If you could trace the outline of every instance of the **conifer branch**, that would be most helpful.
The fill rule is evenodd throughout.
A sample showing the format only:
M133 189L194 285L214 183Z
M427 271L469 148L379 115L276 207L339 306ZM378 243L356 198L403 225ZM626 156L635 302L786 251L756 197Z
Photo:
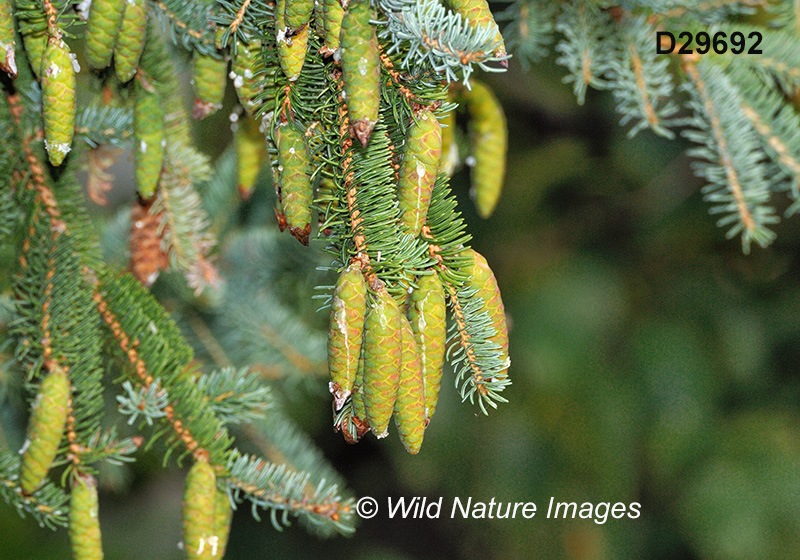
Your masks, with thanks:
M93 105L85 108L77 117L75 130L76 138L81 138L92 148L105 145L124 147L130 146L131 142L133 123L133 115L131 110L123 107L117 107L110 105Z
M440 175L435 185L428 217L428 225L423 228L423 238L428 244L428 250L437 263L435 269L444 285L454 320L450 327L451 331L447 356L456 373L455 383L463 399L474 403L477 394L478 404L484 414L488 413L487 405L495 409L498 402L508 402L500 393L512 382L505 372L509 364L502 360L498 346L489 340L497 333L485 310L485 302L476 294L476 290L466 286L466 276L461 270L466 264L461 254L469 241L463 221L456 209L456 203L448 188L446 176Z
M170 403L164 407L164 417L173 433L169 442L171 452L179 443L197 458L203 458L215 465L224 465L232 441L219 420L204 402L202 394L186 374L193 352L183 341L178 329L147 292L131 276L115 277L105 272L95 286L94 301L103 320L109 328L124 359L130 363L129 376L146 391L150 391L157 378L170 396Z
M19 297L17 308L18 317L12 332L18 339L17 359L29 366L29 380L37 377L42 369L46 372L58 368L68 373L70 386L65 447L62 451L73 465L80 465L83 455L98 452L92 446L93 437L98 430L103 407L101 378L100 347L98 324L92 320L90 290L82 271L85 262L92 262L92 253L81 246L86 240L81 231L87 227L75 213L74 209L80 197L74 184L69 184L70 175L63 176L56 192L52 187L44 165L40 129L35 124L31 134L23 136L22 145L29 171L24 188L30 195L28 227L19 258L20 272L15 280L15 290ZM10 112L20 132L26 110L19 96L13 94L8 97ZM62 216L61 201L66 206L66 215L74 217L70 227Z
M42 527L47 527L54 530L60 526L67 526L67 517L69 496L60 488L50 481L46 481L41 488L32 494L23 494L20 489L18 480L19 466L19 455L0 445L0 494L5 502L15 508L21 516L29 515Z
M459 14L449 11L436 0L381 0L376 3L387 19L387 25L380 35L382 39L391 39L391 45L386 53L405 52L402 66L409 70L425 67L436 73L442 74L448 82L458 81L457 71L462 74L463 83L467 85L474 65L488 72L503 70L502 66L507 63L508 56L502 49L497 37L497 25L474 25ZM500 67L496 67L491 64L496 62Z
M655 41L655 30L649 25L643 16L633 19L628 19L623 23L617 47L619 51L610 64L609 79L613 93L617 101L617 109L623 116L620 124L635 123L629 132L631 137L644 128L649 128L658 134L670 138L675 136L667 127L676 124L674 117L679 107L672 100L674 89L672 79L668 69L668 60L664 57L658 57L653 48Z
M507 47L521 62L525 69L546 55L553 40L554 22L559 5L548 0L517 0L497 16L497 20L508 22L503 31Z
M328 484L324 479L311 493L305 491L309 475L305 473L292 471L284 465L275 465L253 456L233 454L227 469L230 474L226 482L232 487L234 497L240 500L243 497L251 501L253 506L253 513L257 518L257 508L268 509L274 526L279 529L289 521L289 515L303 519L312 527L317 527L324 532L334 531L344 534L352 533L353 511L352 499L341 498L337 485Z
M224 368L200 376L196 378L198 388L219 419L226 424L235 424L254 421L260 419L266 411L275 406L274 399L269 389L260 383L257 376L249 372L247 368L238 369L234 368Z
M602 76L609 71L611 60L610 56L613 36L611 17L605 12L600 10L596 3L584 0L572 0L564 5L555 27L565 37L554 49L561 55L555 61L568 69L569 75L564 78L564 82L573 82L573 89L579 104L583 104L588 85L599 89L607 87L608 83Z
M711 211L727 214L718 221L718 225L731 225L727 236L742 234L743 249L746 253L752 240L765 247L774 238L774 234L766 226L777 221L772 208L765 205L769 200L769 190L766 181L766 172L760 162L760 151L753 135L746 132L753 129L741 110L741 101L739 95L722 71L703 62L698 63L691 56L683 59L683 70L690 79L695 97L693 103L698 116L693 120L698 132L687 131L686 135L702 146L691 153L709 161L711 165L698 166L698 171L712 183L705 189L707 200L717 204Z

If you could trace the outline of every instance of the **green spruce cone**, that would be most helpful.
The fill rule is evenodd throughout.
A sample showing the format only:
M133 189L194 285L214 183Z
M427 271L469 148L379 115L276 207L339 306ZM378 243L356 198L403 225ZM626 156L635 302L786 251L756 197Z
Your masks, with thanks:
M264 67L261 52L261 43L256 39L247 44L238 42L236 53L232 59L229 77L233 82L236 93L245 111L252 116L255 112L258 105L256 98L262 89L260 82L262 78L259 74Z
M437 174L442 151L442 139L441 128L437 119L430 110L424 110L416 115L416 119L408 129L402 161L399 172L398 191L399 206L402 211L401 224L407 233L418 236L426 222L430 201Z
M66 372L58 366L53 366L41 382L38 394L34 402L27 430L25 444L21 453L20 486L23 493L32 494L41 486L56 456L63 435L67 417L70 397L69 381Z
M0 69L6 72L12 77L16 77L17 71L15 48L15 35L13 15L13 9L10 0L0 0Z
M505 377L510 363L508 351L509 344L507 323L501 294L495 276L484 257L472 249L467 249L460 254L471 261L470 267L464 271L470 275L468 285L476 290L476 295L484 301L484 308L487 313L496 332L496 334L488 339L494 343L501 349L501 359L507 364L497 377Z
M292 2L288 0L277 0L276 5L275 32L280 66L288 80L295 81L301 73L308 47L309 30L307 25L292 27L285 21L283 8L285 3L288 15L289 5L303 3L308 0L301 0L301 2ZM313 9L313 0L310 5Z
M303 244L308 245L310 236L311 208L313 194L309 172L310 159L303 134L287 123L277 127L274 135L278 154L278 186L284 215L291 234Z
M330 324L328 334L328 362L331 381L329 387L334 399L335 410L340 410L352 392L360 359L366 312L367 283L359 267L351 264L338 278L331 303Z
M495 29L495 45L494 54L501 57L507 53L502 35L489 7L488 0L447 0L447 2L455 12L461 14L464 19L475 25L485 27L490 26Z
M48 35L45 30L37 32L30 32L22 34L23 40L23 45L28 57L29 62L34 73L37 78L41 78L42 72L41 73L44 54L48 43Z
M100 528L98 514L98 498L96 482L92 476L79 476L71 492L69 520L69 529L70 541L74 560L102 560L103 556Z
M221 490L217 490L215 496L215 525L216 549L213 558L222 559L225 553L230 533L230 528L233 514L233 510L229 499L227 493Z
M224 98L226 84L227 62L224 58L215 58L209 55L205 55L195 52L193 59L193 77L192 81L195 93L195 98L192 113L192 117L199 120L204 118L220 109Z
M125 83L132 79L137 69L145 44L147 29L147 9L146 0L126 0L123 19L114 52L115 73L120 82Z
M216 477L213 467L206 461L196 461L191 468L186 479L183 504L183 545L188 560L208 560L216 557L218 542L216 527L216 498L217 494Z
M340 44L344 89L351 129L351 134L357 138L364 148L367 144L371 133L378 119L380 100L380 89L381 69L378 43L374 27L370 22L375 16L369 0L351 0L344 14L341 26Z
M319 37L324 37L324 13L323 0L314 0L314 14L313 12L314 29Z
M72 57L68 47L63 40L50 37L44 54L42 68L42 100L45 134L45 146L50 162L53 166L59 166L71 150L74 133L76 110L76 80Z
M355 382L352 393L353 414L363 423L368 426L366 410L364 400L364 365L363 350L359 359Z
M329 54L333 54L340 47L340 37L342 22L345 11L341 0L321 0L323 4L324 45ZM345 6L348 2L345 0Z
M368 309L365 322L364 345L364 404L369 426L380 439L388 434L388 428L397 395L402 356L402 326L400 309L392 297L381 283L375 290L377 294L373 303Z
M429 275L421 276L417 281L418 288L411 294L411 305L409 311L409 320L416 339L419 351L421 367L425 384L425 396L426 416L428 423L435 413L441 385L443 370L447 334L446 329L446 303L444 289L438 274L434 273Z
M471 194L479 215L483 218L488 218L493 212L501 194L505 173L508 138L505 116L501 106L491 90L483 83L473 80L470 91L463 91L462 98L466 105L470 116L469 127L469 135L471 151L475 161L471 173Z
M442 117L440 123L442 138L442 144L439 171L445 174L449 177L453 175L455 168L459 161L458 147L455 138L455 131L456 125L455 110L451 110Z
M282 0L278 0L278 5L285 1L285 24L288 28L290 33L295 33L301 27L309 22L314 6L314 0Z
M407 452L411 454L417 454L421 448L426 424L426 407L425 388L419 349L414 334L407 318L401 313L400 317L402 324L402 363L399 377L397 397L394 406L394 417L400 438Z
M238 119L234 135L234 140L237 158L238 181L237 186L240 195L243 200L249 200L255 187L257 178L263 163L267 160L266 140L263 133L259 129L258 120L245 114Z
M86 31L86 55L89 66L98 69L106 68L111 62L125 11L127 0L92 0Z
M155 194L161 173L165 154L166 140L164 125L164 113L158 95L155 91L148 91L141 82L137 82L135 92L136 97L134 111L134 132L135 176L138 194L145 200L150 200Z

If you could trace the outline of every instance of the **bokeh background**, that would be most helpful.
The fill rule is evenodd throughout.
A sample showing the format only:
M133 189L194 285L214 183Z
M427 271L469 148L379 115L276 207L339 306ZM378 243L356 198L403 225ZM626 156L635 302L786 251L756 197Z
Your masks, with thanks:
M314 558L358 560L538 558L593 560L610 559L735 560L800 558L800 376L800 220L792 218L777 226L778 239L771 248L743 255L738 240L727 240L708 213L682 139L669 141L645 132L630 140L618 122L610 95L591 92L584 106L578 106L569 87L561 83L562 70L545 61L525 73L514 61L508 74L486 77L505 107L511 140L504 194L494 215L485 222L477 217L468 196L468 169L459 170L452 182L478 251L485 255L497 275L509 317L513 384L505 394L510 401L484 417L474 405L463 404L446 376L439 407L419 456L407 456L396 437L349 446L331 432L329 401L323 381L286 388L287 412L307 431L358 496L374 496L384 508L374 519L362 522L353 537L318 540L296 524L277 533L266 518L257 524L246 506L236 513L227 558ZM133 469L125 492L102 492L100 513L107 559L178 559L183 472L173 466L163 471L157 457L145 455ZM69 558L66 532L41 529L0 503L0 559ZM642 516L634 520L546 519L543 514L551 495L559 501L641 503ZM473 520L449 519L450 505L454 498L536 503L540 510L533 519ZM442 520L389 520L385 510L386 498L443 497ZM231 135L223 113L199 140L215 156ZM270 197L268 185L261 185L256 196ZM259 217L272 228L273 217Z

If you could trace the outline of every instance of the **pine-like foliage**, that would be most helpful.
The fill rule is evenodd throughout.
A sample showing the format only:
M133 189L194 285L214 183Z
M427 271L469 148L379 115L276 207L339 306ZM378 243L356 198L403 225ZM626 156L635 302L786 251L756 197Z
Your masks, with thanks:
M505 29L508 42L526 64L540 58L555 29L562 34L554 49L558 55L556 61L569 70L564 82L571 83L579 102L583 102L588 87L612 90L623 125L628 125L631 136L647 128L670 139L680 127L683 135L698 145L689 152L698 159L694 171L708 183L703 192L720 226L725 228L729 237L740 236L746 253L753 242L765 248L775 237L770 228L778 221L776 192L787 192L790 202L787 215L797 211L797 152L796 135L797 109L793 102L797 91L800 66L796 3L776 0L708 1L637 1L615 3L574 0L548 4L547 10L536 10L537 1L517 0L505 12L512 22ZM670 31L677 40L672 54L658 54L656 32ZM678 35L687 30L694 37L686 52L679 52L687 38ZM679 115L679 105L683 104L690 116Z
M0 495L16 509L45 526L72 524L73 551L96 549L96 519L80 519L86 500L109 471L102 462L125 463L147 452L181 465L192 462L184 497L184 546L219 546L228 530L209 518L213 486L233 506L249 501L256 519L266 509L277 528L296 518L319 535L351 534L355 525L354 499L341 478L289 418L274 386L315 391L326 387L326 337L319 324L331 291L327 286L312 300L314 288L345 268L356 266L369 286L369 305L386 296L404 309L420 275L439 275L446 287L454 320L450 354L460 395L486 410L505 400L501 393L509 383L507 349L488 340L506 332L504 316L490 318L486 308L500 293L482 294L470 287L464 252L470 242L443 173L426 185L405 182L426 191L421 235L405 232L399 218L400 161L413 159L405 137L423 113L431 126L455 107L449 85L468 89L473 70L502 71L508 58L492 14L468 17L435 0L423 2L354 0L342 14L341 48L327 48L333 23L319 10L291 29L283 27L285 2L177 0L93 4L21 0L3 11L20 34L5 40L0 121L7 132L0 140L0 232L4 247L2 340L14 353L3 368L0 405L26 416L11 387L19 387L31 409L29 427L0 425ZM230 114L235 145L215 161L195 144L190 117L204 118L221 106L207 95L229 77L240 101ZM181 75L190 57L197 101L187 112ZM273 203L281 226L311 248L302 247L270 225ZM359 419L336 414L335 427L350 435ZM132 154L134 177L111 171ZM438 158L438 131L423 146ZM269 177L277 191L276 202L262 188ZM86 170L88 201L76 179ZM347 390L345 410L352 410L354 394ZM424 428L430 418L418 415L415 426ZM124 187L135 177L137 196Z

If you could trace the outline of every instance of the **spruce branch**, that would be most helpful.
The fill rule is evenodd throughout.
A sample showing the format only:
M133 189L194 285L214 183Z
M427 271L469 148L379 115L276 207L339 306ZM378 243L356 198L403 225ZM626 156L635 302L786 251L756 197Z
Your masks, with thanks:
M334 485L340 488L346 487L341 476L327 461L313 443L284 412L281 406L276 405L258 420L241 428L241 432L249 442L253 443L261 454L272 463L286 465L288 469L297 472L306 472L308 477L304 485L304 492L308 495L312 495L320 484ZM313 529L328 537L336 527L331 525L316 525ZM342 491L341 501L348 502L353 498L348 492ZM301 522L307 524L306 519L301 516Z
M232 367L218 370L197 377L197 387L211 406L217 417L225 424L235 424L254 421L260 419L266 411L274 406L274 399L269 388L261 384L258 377L246 368L237 369Z
M168 257L172 268L183 273L186 277L189 285L199 295L208 285L215 288L219 286L219 278L216 268L208 259L208 255L215 243L214 237L207 232L208 218L203 208L201 200L194 187L195 183L208 179L210 172L207 158L192 148L176 142L168 142L167 153L156 198L151 209L151 214L161 214L162 218L161 230L162 250Z
M779 29L771 29L760 26L737 24L720 24L718 29L730 35L735 32L740 32L745 37L750 37L754 33L759 33L763 38L758 46L762 54L749 54L749 49L738 55L730 54L722 55L723 63L734 63L748 66L760 73L764 81L768 83L777 83L788 95L796 92L800 86L800 53L796 47L796 36L792 31Z
M703 0L687 2L680 0L635 0L629 4L638 7L645 8L652 12L657 19L667 19L698 20L706 25L723 21L737 15L753 14L756 9L769 9L770 0Z
M92 149L105 144L120 147L127 147L131 145L131 140L133 124L133 115L131 110L123 107L118 107L111 105L90 105L79 113L76 119L76 138L82 138Z
M225 429L187 373L192 354L174 323L146 290L130 276L118 276L105 272L100 275L93 298L101 317L109 328L122 359L131 364L127 369L130 379L148 392L158 378L171 399L164 409L164 419L170 431L167 456L179 446L184 447L180 457L191 452L195 457L203 457L215 465L224 465L232 442Z
M503 30L508 49L518 58L525 69L548 54L549 48L553 41L554 21L558 8L558 4L547 0L516 0L497 16L497 20L509 22Z
M306 491L309 477L308 473L290 470L284 465L277 465L252 456L233 453L227 468L229 475L227 482L231 487L232 495L237 502L244 498L251 502L253 514L258 520L257 508L270 510L270 519L277 530L289 523L289 516L301 518L312 528L318 528L321 534L336 532L343 534L352 533L354 520L352 498L342 498L337 485L328 483L323 480L310 492Z
M59 526L66 527L68 523L67 517L69 496L62 489L52 482L47 481L35 492L29 495L23 494L19 488L18 475L20 467L19 455L3 446L0 446L0 494L5 502L14 507L21 516L29 515L42 527L47 527L54 530Z
M676 124L675 114L679 111L677 104L673 101L674 89L672 78L668 70L669 62L666 57L658 56L653 47L656 38L655 31L647 22L644 16L627 19L623 25L617 47L619 51L610 63L609 80L613 94L617 101L617 110L622 114L621 125L634 124L627 134L631 137L648 127L657 134L670 138L675 136L667 127Z
M700 145L689 153L705 161L696 166L696 172L711 183L704 188L705 198L714 204L711 212L724 214L717 222L719 226L727 226L729 238L741 233L744 253L748 252L752 241L764 247L774 239L774 234L767 226L777 221L773 208L768 205L770 197L767 169L763 162L762 151L752 125L742 110L741 96L722 70L705 61L696 62L690 58L685 58L683 68L690 80L691 105L695 112L692 122L694 129L685 131L685 136Z
M262 26L269 29L274 21L273 5L265 0L217 0L218 10L210 19L225 30L220 37L219 42L223 47L230 46L234 49L239 42L250 43L253 39L263 37Z
M573 82L573 89L579 104L583 104L588 86L600 89L608 87L608 81L602 77L611 69L611 57L614 41L613 23L607 12L601 10L596 3L585 0L571 0L563 5L563 9L559 16L555 27L564 37L554 49L561 55L555 61L566 67L570 73L563 80L567 83Z
M163 29L171 35L173 41L187 50L196 51L209 56L217 56L214 35L214 27L211 25L215 4L203 2L193 2L185 0L155 0L150 6L161 22Z
M29 174L20 177L18 195L27 200L28 214L26 236L19 253L20 271L13 282L17 298L16 317L11 332L17 342L16 358L28 367L28 381L40 378L40 372L60 368L68 373L71 390L65 442L60 455L78 466L82 461L82 456L92 450L92 438L98 430L103 408L101 350L99 325L91 313L91 290L84 273L87 265L95 263L94 252L86 246L88 227L81 209L82 197L70 174L62 175L58 184L53 186L42 162L45 158L40 130L34 126L31 135L24 136L22 143ZM30 112L17 96L13 95L8 98L12 116L19 127Z
M501 358L500 348L490 339L497 333L485 309L485 303L473 288L466 286L466 276L462 269L467 265L461 255L470 238L465 232L465 225L456 208L456 202L448 187L446 176L440 175L435 185L428 216L428 224L423 230L423 237L428 243L430 253L437 263L435 270L443 281L454 321L450 325L449 347L446 354L456 373L455 384L464 400L477 401L482 413L488 414L487 406L496 408L498 402L508 402L500 393L512 382L505 372L510 365Z
M404 68L415 71L420 67L427 68L444 77L448 82L458 81L460 72L463 83L468 86L470 76L474 70L473 65L487 72L502 71L509 57L500 49L495 25L474 25L459 14L449 11L437 0L423 0L419 2L408 0L380 0L376 3L387 19L386 27L380 33L381 39L390 39L391 45L387 51L390 55L396 52L405 53L402 64ZM493 62L501 66L492 66Z
M133 424L141 415L144 422L151 426L154 420L166 416L165 408L169 403L169 397L166 391L162 388L157 378L148 386L135 389L129 381L125 381L122 385L125 394L116 396L120 413L129 417L128 424Z
M740 89L742 100L741 110L760 137L762 147L772 160L776 162L787 176L786 187L795 201L800 197L800 116L792 105L788 104L782 95L771 89L746 68L731 67L732 76L737 83L743 84ZM795 213L798 208L797 201L787 211L787 216ZM776 177L772 184L781 185Z

